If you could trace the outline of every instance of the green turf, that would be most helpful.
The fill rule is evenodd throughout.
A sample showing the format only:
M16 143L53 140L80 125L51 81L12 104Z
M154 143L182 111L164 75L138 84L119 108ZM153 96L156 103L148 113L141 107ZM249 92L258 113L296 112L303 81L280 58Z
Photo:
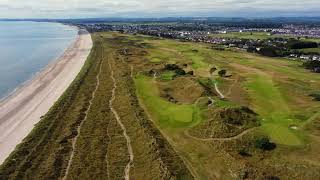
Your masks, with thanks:
M293 38L297 38L297 37L289 35L280 35L274 34L276 35L270 35L269 33L265 32L229 32L231 33L221 34L214 34L210 35L213 37L226 38L235 38L244 39L248 39L259 40L257 39L263 40L271 38L287 38L285 39ZM320 42L320 38L308 38L300 37L302 41L303 40L316 42Z
M162 61L162 59L156 57L152 57L150 60L150 62L155 63L163 62Z
M155 48L150 51L153 56L161 57L165 57L167 62L171 60L177 63L192 62L192 66L200 80L208 77L201 77L198 72L206 72L213 66L219 69L225 69L232 74L240 73L245 78L243 88L248 90L247 96L250 100L249 104L252 109L260 115L261 119L264 119L262 127L271 137L275 142L280 144L293 145L303 144L303 140L299 138L301 131L292 130L288 127L293 124L301 125L300 123L314 114L315 107L319 107L316 103L306 99L309 92L320 87L320 77L306 70L301 67L301 62L297 61L291 61L279 58L271 58L236 50L227 50L223 51L212 49L211 46L203 43L180 42L172 40L157 40L145 40L148 44L152 44ZM217 107L228 107L236 105L231 101L216 101ZM248 69L239 71L239 69L231 66L230 64L239 64ZM270 37L265 34L254 34L255 38L259 38L262 36ZM289 78L296 80L289 85L285 83ZM224 78L219 78L215 81L219 83L224 83ZM256 73L255 71L266 73L261 75L251 76ZM306 104L297 103L296 101L302 99ZM274 130L271 130L273 125L280 126ZM253 36L246 34L242 34L248 36ZM302 118L302 113L305 117Z
M138 75L135 79L135 83L137 88L137 92L139 96L143 101L146 106L151 113L156 119L159 123L161 127L186 127L198 122L201 121L200 109L194 105L178 105L167 101L161 98L158 94L158 90L155 84L151 78L142 75Z
M251 98L254 103L254 109L262 116L263 120L262 122L263 126L262 126L275 142L280 144L293 145L300 145L301 142L297 135L291 130L289 128L290 125L299 123L299 121L294 119L291 117L292 113L289 108L286 102L281 93L272 80L268 76L264 75L252 75L249 80L246 84L246 89L247 87Z
M222 108L224 108L237 107L239 106L231 101L226 100L222 100L218 99L219 100L215 100L214 106Z
M161 72L160 78L161 80L168 81L173 80L173 79L176 74L175 72L171 71L166 71L162 73Z
M204 58L203 56L199 56L197 52L195 52L188 50L190 51L187 51L183 52L183 55L192 61L192 65L193 69L203 68L208 67L208 64L204 62Z
M233 33L221 34L215 34L211 35L214 37L229 38L233 38L250 39L266 39L271 37L273 37L267 34L269 33L261 32L252 32L254 33L246 32L241 32L243 33L237 32L231 32Z
M307 48L299 50L300 52L307 53L320 53L320 48Z

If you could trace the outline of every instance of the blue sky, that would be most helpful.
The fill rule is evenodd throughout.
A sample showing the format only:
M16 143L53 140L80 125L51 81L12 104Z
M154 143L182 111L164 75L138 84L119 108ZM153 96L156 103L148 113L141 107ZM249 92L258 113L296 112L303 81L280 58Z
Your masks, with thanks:
M320 0L234 0L0 0L0 18L73 18L96 17L158 17L181 16L211 16L220 17L259 17L282 16L320 16Z

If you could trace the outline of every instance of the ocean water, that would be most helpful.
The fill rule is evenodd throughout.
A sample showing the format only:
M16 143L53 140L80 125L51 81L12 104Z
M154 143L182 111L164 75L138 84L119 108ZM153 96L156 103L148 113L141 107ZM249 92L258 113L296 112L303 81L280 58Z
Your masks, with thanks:
M63 54L63 53L74 41L77 36L77 32L76 28L56 23L28 22L0 22L0 99L8 95L25 82L30 79L49 64Z

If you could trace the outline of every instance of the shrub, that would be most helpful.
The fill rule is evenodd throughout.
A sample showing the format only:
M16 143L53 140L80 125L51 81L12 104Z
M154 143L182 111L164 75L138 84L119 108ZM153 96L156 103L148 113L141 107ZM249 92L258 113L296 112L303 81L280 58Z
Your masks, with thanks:
M190 71L186 74L193 76L194 75L194 71Z
M275 57L279 56L278 51L277 53L277 48L273 47L262 47L259 52L259 54L262 54L260 55L271 57Z
M315 42L302 41L294 40L290 40L287 45L289 47L287 48L293 49L297 49L312 48L317 48L318 46L319 45Z
M178 68L180 69L176 69L175 72L177 76L182 76L186 75L186 72L182 69Z
M238 154L245 157L249 157L252 155L248 153L246 149L243 148L239 150Z
M174 64L166 64L164 69L167 70L175 70L180 69L178 65Z
M312 100L319 101L320 101L320 93L314 93L309 95L315 99Z
M226 75L227 71L223 69L224 70L220 70L218 73L220 77L224 77Z
M307 61L303 63L303 66L307 69L308 69L312 70L316 72L316 69L320 68L320 61Z
M262 137L257 139L256 138L254 145L255 143L255 147L262 150L266 151L266 150L270 151L268 150L272 150L276 148L276 144L272 143L268 137Z

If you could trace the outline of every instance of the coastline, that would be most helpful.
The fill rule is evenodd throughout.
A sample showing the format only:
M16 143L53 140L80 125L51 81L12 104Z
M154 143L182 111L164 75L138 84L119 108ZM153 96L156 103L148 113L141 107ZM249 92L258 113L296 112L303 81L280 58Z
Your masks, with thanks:
M32 78L24 83L7 96L0 100L0 150L0 163L1 165L20 142L31 132L35 124L39 122L42 116L46 114L53 105L70 85L82 68L92 48L92 43L91 36L86 30L79 30L77 37L59 58L55 59L39 72L35 74Z
M10 99L10 97L16 94L22 89L33 81L33 79L37 77L38 75L44 71L50 66L51 66L59 61L64 55L69 48L71 48L78 39L79 38L79 34L76 37L64 51L55 58L50 61L46 66L42 68L38 71L34 73L31 77L24 82L19 85L10 92L4 95L5 96L0 96L0 107L1 109L1 104L9 99ZM77 26L70 25L64 24L62 25L68 26L74 29L79 33L80 30ZM35 21L31 21L29 22L33 22ZM62 23L58 23L56 24L60 24ZM1 124L1 120L0 118L0 122ZM1 23L1 19L0 21ZM1 160L0 162L1 164Z

